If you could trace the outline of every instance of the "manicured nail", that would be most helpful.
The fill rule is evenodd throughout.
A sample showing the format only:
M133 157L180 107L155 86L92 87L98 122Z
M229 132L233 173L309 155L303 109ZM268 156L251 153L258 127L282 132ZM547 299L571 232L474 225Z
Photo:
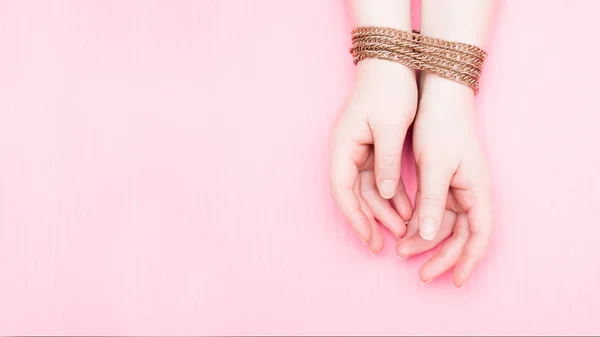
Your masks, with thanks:
M379 189L381 196L385 198L385 199L389 199L392 198L395 193L396 189L396 182L393 180L387 179L385 179L379 182Z
M421 221L420 232L421 237L425 240L429 241L434 239L437 231L436 221L434 219L430 218L426 218Z

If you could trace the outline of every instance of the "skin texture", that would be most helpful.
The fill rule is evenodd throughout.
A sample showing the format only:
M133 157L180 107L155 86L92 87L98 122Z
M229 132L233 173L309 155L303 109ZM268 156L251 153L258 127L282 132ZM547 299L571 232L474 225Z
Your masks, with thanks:
M443 245L440 251L421 268L421 280L426 283L456 265L452 279L457 287L462 287L485 252L492 230L492 209L490 179L486 161L476 133L474 117L475 112L473 92L468 87L442 79L430 74L424 74L418 113L414 124L413 145L418 176L418 188L414 213L409 225L408 234L398 243L397 250L398 256L403 258L420 253L435 247L445 239L451 236ZM423 219L433 219L435 224L432 232L424 228Z
M407 129L413 121L417 106L417 88L413 72L404 66L390 62L372 59L358 63L356 83L344 106L331 137L331 188L333 197L344 214L361 239L368 244L373 254L381 251L384 245L380 227L374 219L377 219L398 238L403 237L406 231L405 221L411 218L412 208L400 177L400 158ZM398 182L390 193L377 188L376 182L391 179Z
M433 248L445 238L442 228L448 210L454 212L457 219L453 236L430 261L423 266L420 277L423 282L427 282L454 266L453 281L457 287L463 286L484 254L492 231L492 204L489 172L482 148L476 134L474 92L467 87L423 71L421 75L420 102L413 134L413 147L417 169L418 189L413 217L419 221L411 221L412 226L417 226L421 237L411 249L417 253ZM455 1L423 0L421 10L421 33L447 40L459 41L484 47L489 23L494 9L494 0L459 0ZM410 244L406 235L406 240L401 240L398 245L398 255Z
M426 283L455 266L453 277L454 284L459 287L463 286L484 254L492 231L492 208L489 170L476 132L474 94L470 88L425 72L421 73L421 87L417 90L414 71L402 65L387 61L368 59L358 63L355 85L347 99L331 134L331 193L338 206L362 241L368 245L372 253L379 253L385 244L378 221L398 238L397 255L402 259L419 254L442 244L440 251L422 266L420 279ZM422 34L484 46L487 28L493 8L493 0L462 0L454 2L435 0L422 0ZM406 30L410 30L410 1L398 0L353 0L352 4L356 26L386 26ZM400 177L400 160L406 131L414 121L413 148L418 177L418 189L413 210ZM410 219L407 226L403 222Z
M412 211L410 202L400 178L401 155L406 132L414 119L417 106L417 88L415 78L415 73L412 69L396 63L373 59L369 59L358 63L355 85L347 99L331 134L331 173L330 177L332 197L361 240L367 243L372 253L380 253L384 244L380 227L374 219L377 219L398 238L402 237L406 231L405 221L411 218ZM411 27L410 0L355 0L351 2L354 15L354 20L357 26L386 26L405 30Z

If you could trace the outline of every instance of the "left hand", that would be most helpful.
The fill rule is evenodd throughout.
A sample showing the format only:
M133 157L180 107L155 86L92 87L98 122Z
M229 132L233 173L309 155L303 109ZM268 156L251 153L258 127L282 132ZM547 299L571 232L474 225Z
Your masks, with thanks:
M454 266L453 281L458 288L465 283L484 254L492 231L492 209L490 176L484 154L477 137L474 116L474 95L471 89L463 85L440 78L432 74L422 74L422 94L413 132L413 146L418 178L418 187L415 210L409 223L406 236L398 242L397 253L401 259L433 248L453 233L452 237L446 241L440 251L424 264L420 273L420 278L425 284Z

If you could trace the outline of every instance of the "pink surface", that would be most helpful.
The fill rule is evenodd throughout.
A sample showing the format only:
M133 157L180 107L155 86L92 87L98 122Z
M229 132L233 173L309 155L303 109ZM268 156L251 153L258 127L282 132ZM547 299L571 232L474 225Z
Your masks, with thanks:
M600 181L598 82L600 68L584 66L596 61L599 1L503 1L478 101L481 131L490 157L495 187L496 231L485 261L464 289L453 289L448 276L424 286L418 282L418 269L427 255L404 262L395 259L394 243L388 235L383 255L372 257L344 222L328 195L327 139L330 125L353 78L345 1L215 1L14 1L0 2L0 334L333 334L413 334L600 333L600 229L598 220ZM414 172L406 172L410 188L414 189Z

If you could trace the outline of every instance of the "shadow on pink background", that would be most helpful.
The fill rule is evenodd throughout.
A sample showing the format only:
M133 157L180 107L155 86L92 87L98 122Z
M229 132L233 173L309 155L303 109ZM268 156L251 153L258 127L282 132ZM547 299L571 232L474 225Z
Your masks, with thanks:
M343 1L215 1L41 1L0 1L0 334L133 334L137 335L224 334L562 334L600 334L600 249L599 238L600 178L598 82L600 71L595 62L600 1L502 1L478 101L480 128L491 162L495 187L496 229L491 249L465 288L455 290L447 276L425 286L419 283L418 270L429 254L405 262L395 259L395 243L388 235L384 252L373 258L350 230L328 196L328 131L353 78L346 12ZM414 172L404 172L414 190Z

